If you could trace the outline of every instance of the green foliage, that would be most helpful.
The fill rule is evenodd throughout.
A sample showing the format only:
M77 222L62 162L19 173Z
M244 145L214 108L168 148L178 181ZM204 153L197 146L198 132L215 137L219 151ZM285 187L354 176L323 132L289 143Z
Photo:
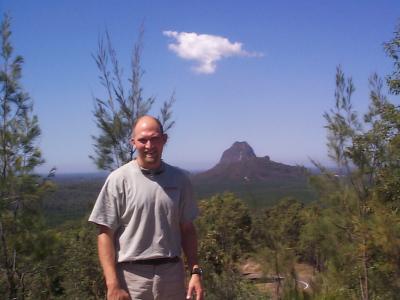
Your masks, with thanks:
M229 269L220 274L214 273L210 273L205 281L205 298L209 300L231 299L240 300L245 300L249 299L256 300L266 299L266 295L261 292L252 284L243 280L236 270L229 270Z
M394 66L394 70L391 75L390 74L387 78L387 82L390 89L392 93L396 94L400 94L400 22L394 32L394 37L388 42L384 45L385 50L389 57L393 59Z
M267 246L271 248L275 248L276 242L277 240L288 248L296 248L299 237L300 230L303 225L301 213L303 209L304 205L300 202L293 198L284 198L279 201L278 204L271 208L267 208L265 212L264 225L266 236Z
M100 178L88 179L86 178L81 181L57 181L57 188L55 191L46 194L43 200L43 212L46 219L46 222L49 227L58 227L66 222L80 220L92 210L95 200L104 182L103 176Z
M374 205L374 212L371 223L373 224L373 229L371 233L371 237L373 250L373 258L371 262L371 268L375 271L371 273L371 285L374 295L381 297L383 299L394 299L400 294L400 259L398 254L400 253L400 216L397 210L388 209L387 206L378 203Z
M201 199L205 198L209 198L218 193L229 191L247 203L250 208L258 211L270 206L277 204L280 199L287 197L293 197L305 203L309 203L316 200L317 198L314 191L305 178L275 179L276 178L262 182L231 182L227 181L223 182L217 182L213 181L209 182L198 182L194 181L194 189L197 197Z
M0 278L2 295L11 299L29 297L38 298L48 297L51 293L56 292L53 288L57 279L53 271L54 267L53 255L56 251L56 240L52 234L45 231L41 214L41 199L44 192L51 188L52 183L33 174L35 168L43 162L40 150L35 144L40 134L40 130L37 117L33 113L33 104L29 96L23 89L21 85L23 57L13 55L13 48L10 41L11 36L10 19L9 15L4 15L1 25L0 82Z
M81 221L64 225L61 229L64 248L62 270L61 282L64 290L63 295L64 299L104 299L105 295L105 287L102 270L98 260L98 256L96 244L97 238L97 228L87 224L87 216Z
M252 235L254 246L257 250L255 257L262 267L264 274L278 278L284 277L286 279L276 281L274 293L275 297L285 299L286 296L291 299L302 299L302 293L298 290L296 281L297 275L294 267L297 261L298 243L301 229L304 223L302 218L303 204L293 198L283 198L274 206L266 209L263 214L256 217L252 231Z
M148 113L152 107L155 101L155 97L144 98L141 83L144 72L141 66L141 60L143 45L143 27L141 27L139 34L138 40L135 44L132 55L131 70L128 87L126 89L123 78L123 71L117 58L116 52L112 45L110 36L107 31L105 37L99 40L97 53L94 58L100 73L100 82L105 90L105 94L104 98L95 97L95 104L94 113L96 124L100 131L97 136L92 136L94 143L95 155L91 157L99 169L108 170L112 170L132 160L133 150L130 142L132 126L139 117ZM164 102L160 112L159 118L164 128L164 131L168 131L174 124L172 120L172 106L175 100L175 94L173 93L168 100Z
M303 250L307 243L312 243L314 251L309 254L314 255L316 268L324 271L316 293L321 297L371 299L369 298L392 298L397 294L400 286L397 277L388 276L388 272L397 275L400 270L394 251L398 251L399 235L397 228L399 201L399 169L400 159L398 147L400 124L400 109L389 102L382 92L383 84L376 74L370 78L370 106L362 121L358 117L351 104L351 98L354 88L351 78L346 80L341 68L338 68L336 78L335 109L324 115L327 121L329 154L335 160L340 170L339 174L332 174L323 169L323 176L314 179L323 203L313 221L305 226L301 236ZM326 246L328 242L335 245L335 252L329 251ZM325 228L327 233L324 238L319 228ZM382 238L389 244L382 248ZM386 239L390 235L391 240ZM386 216L383 220L382 215Z
M221 272L224 266L231 263L237 262L240 257L245 253L251 250L250 243L251 217L248 209L243 202L230 193L226 193L221 195L217 195L209 199L201 201L199 204L201 216L196 222L200 239L200 254L207 262L212 264L215 271Z
M335 231L336 229L329 220L325 217L323 209L316 203L305 208L302 213L305 223L300 230L299 242L298 249L301 260L313 266L316 271L321 272L325 270L325 264L328 258L334 256L337 251L332 245L336 245L338 242L335 235L326 234L329 232Z
M237 265L242 256L251 250L250 229L251 231L251 218L249 210L243 202L230 193L225 193L213 197L209 199L203 200L199 203L201 214L200 218L196 221L199 237L199 255L202 265L206 271L204 277L204 282L207 299L261 299L261 296L255 287L246 282L242 279L239 271Z

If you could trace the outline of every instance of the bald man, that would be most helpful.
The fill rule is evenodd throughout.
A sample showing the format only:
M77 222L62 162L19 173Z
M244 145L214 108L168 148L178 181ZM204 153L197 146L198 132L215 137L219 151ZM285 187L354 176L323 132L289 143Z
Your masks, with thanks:
M192 186L186 175L179 169L162 162L162 152L167 139L160 122L152 116L143 116L134 124L131 142L136 149L137 157L111 173L107 179L97 199L89 220L99 226L98 245L99 258L103 269L107 288L107 299L172 299L191 299L194 294L197 300L203 300L203 295L201 279L202 271L198 264L196 231L193 222L198 214L198 209L193 197ZM181 248L185 254L191 275L186 292L184 282L185 274L181 257Z

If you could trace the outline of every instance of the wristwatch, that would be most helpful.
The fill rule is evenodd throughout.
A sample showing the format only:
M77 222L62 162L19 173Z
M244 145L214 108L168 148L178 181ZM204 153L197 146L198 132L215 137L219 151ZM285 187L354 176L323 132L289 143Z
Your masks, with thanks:
M203 272L202 268L198 267L196 267L191 271L191 275L197 274L198 275L201 277L203 273Z

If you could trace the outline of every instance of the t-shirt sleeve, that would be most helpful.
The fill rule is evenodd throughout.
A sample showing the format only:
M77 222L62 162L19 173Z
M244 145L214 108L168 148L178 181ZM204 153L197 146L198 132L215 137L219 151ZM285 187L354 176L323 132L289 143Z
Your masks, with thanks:
M197 216L198 216L199 212L197 204L194 198L193 188L192 184L190 180L187 176L184 176L183 185L181 196L181 204L182 202L181 211L181 216L180 221L181 223L194 221Z
M88 221L97 224L106 226L115 231L119 225L119 217L118 194L114 180L109 176L106 181L101 190L96 201Z

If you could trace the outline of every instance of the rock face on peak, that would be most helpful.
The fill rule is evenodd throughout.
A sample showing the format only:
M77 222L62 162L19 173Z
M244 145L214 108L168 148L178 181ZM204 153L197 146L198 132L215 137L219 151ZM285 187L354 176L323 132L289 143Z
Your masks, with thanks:
M247 142L243 141L244 142L234 142L234 144L228 149L224 151L220 160L219 164L228 164L247 160L256 158L256 156L253 150Z

